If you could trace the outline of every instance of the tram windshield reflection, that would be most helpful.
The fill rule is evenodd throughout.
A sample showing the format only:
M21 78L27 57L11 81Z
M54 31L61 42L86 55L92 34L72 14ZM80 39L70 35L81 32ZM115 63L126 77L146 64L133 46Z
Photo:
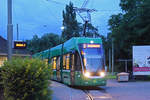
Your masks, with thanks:
M99 44L91 44L93 45L89 44L84 44L81 46L80 47L81 52L80 50L82 57L84 66L86 69L86 71L93 72L98 72L102 69L103 65L103 63L104 59L102 46ZM82 47L84 48L81 48Z

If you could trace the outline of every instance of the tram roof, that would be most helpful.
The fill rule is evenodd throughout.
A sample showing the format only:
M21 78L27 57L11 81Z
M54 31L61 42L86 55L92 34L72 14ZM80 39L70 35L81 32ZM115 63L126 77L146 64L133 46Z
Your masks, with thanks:
M83 43L91 43L92 40L94 44L95 43L102 43L102 39L100 38L95 38L81 37L74 37L64 43L63 50L63 54L76 50L78 50L78 44ZM50 52L51 50L51 57L61 55L62 53L62 45L62 44L55 47L51 48Z
M94 44L95 43L100 43L101 44L102 43L102 39L100 38L95 38L81 37L74 37L69 40L65 42L63 48L64 46L63 50L63 54L65 54L72 51L77 50L78 50L78 44L83 43L91 43L92 40ZM37 55L40 59L41 57L44 58L48 58L49 54L50 51L50 57L58 56L62 54L62 46L63 44L61 44L57 46L50 49L48 49L44 51L34 54L33 57L37 57Z
M62 53L62 44L59 45L50 49L50 57L57 56L61 55Z

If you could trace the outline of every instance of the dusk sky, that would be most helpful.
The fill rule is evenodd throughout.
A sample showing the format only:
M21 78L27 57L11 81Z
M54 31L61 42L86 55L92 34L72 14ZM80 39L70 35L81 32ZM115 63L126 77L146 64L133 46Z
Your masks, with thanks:
M60 27L62 26L62 12L65 8L66 3L67 4L69 4L70 1L73 2L74 6L77 7L81 7L81 6L85 0L12 0L13 2L13 31L14 29L13 35L13 39L16 40L16 24L19 24L19 39L22 40L31 39L36 33L39 37L41 36L45 33L55 33L61 35L61 31ZM99 33L104 35L106 36L109 31L108 30L108 20L112 14L116 14L120 12L121 12L121 10L119 6L120 0L89 0L89 1L86 7L88 8L95 9L98 11L96 12L91 13L91 19L92 17L91 23L96 27L98 27L99 31ZM0 36L4 37L5 39L7 36L7 0L0 0ZM79 16L77 14L77 18L78 22L84 23L83 22Z

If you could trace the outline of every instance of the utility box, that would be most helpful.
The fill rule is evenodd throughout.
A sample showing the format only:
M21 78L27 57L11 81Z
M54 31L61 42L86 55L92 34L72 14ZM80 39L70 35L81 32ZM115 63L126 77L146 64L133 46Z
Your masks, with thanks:
M119 73L117 75L117 80L118 82L129 81L129 73L123 72Z

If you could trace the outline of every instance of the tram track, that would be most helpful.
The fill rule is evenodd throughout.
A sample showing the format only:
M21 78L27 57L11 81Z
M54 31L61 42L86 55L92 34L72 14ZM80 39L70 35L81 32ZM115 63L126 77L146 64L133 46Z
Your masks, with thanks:
M87 95L88 99L89 100L94 100L93 96L89 93L89 90L81 90Z
M110 94L108 93L107 92L105 89L99 87L95 87L95 89L94 87L87 89L85 89L81 90L85 93L88 98L88 100L114 100Z

